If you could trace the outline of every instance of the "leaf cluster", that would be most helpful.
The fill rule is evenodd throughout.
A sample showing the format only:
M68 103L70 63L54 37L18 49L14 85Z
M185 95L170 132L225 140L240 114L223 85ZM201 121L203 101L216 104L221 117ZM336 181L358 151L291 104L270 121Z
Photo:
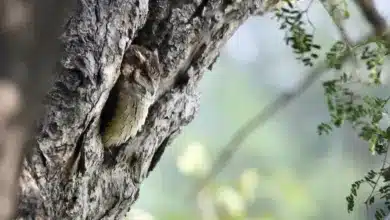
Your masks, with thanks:
M352 125L359 138L368 143L370 152L374 155L386 155L390 138L390 126L387 128L381 128L380 123L387 111L386 106L390 98L382 98L371 95L364 95L353 90L350 85L358 83L360 87L376 87L381 84L381 76L383 63L390 50L388 43L378 40L354 46L348 44L351 42L336 41L329 51L325 52L327 65L329 69L339 72L338 76L323 82L324 94L330 117L330 122L323 122L318 125L317 130L319 135L327 134L331 133L334 129L340 127L347 122ZM297 60L301 61L306 66L310 67L314 65L314 60L319 57L318 53L321 52L321 46L313 42L314 34L308 34L305 28L304 14L307 14L307 10L302 10L287 0L287 6L283 7L276 12L276 19L281 22L279 29L285 30L285 43L291 47L293 51L297 56ZM366 174L364 178L353 183L351 187L351 193L346 197L348 213L352 211L355 205L355 199L360 186L364 183L369 185L372 189L372 193L365 203L368 206L373 204L376 199L384 200L389 212L390 210L390 168L384 168L386 157L382 168L378 171L372 170ZM354 57L357 65L363 62L368 78L366 80L354 78L352 73L344 70L344 60L346 53ZM378 209L375 214L376 219L383 219L386 212L382 209ZM376 189L380 178L384 179L385 184L377 190ZM347 15L345 18L349 18L349 13L346 8L343 12ZM332 10L327 13L331 13L338 10ZM334 14L330 14L332 18Z
M370 152L374 155L382 155L387 153L390 136L390 127L383 129L379 124L383 117L387 112L386 106L390 98L382 98L370 95L361 95L349 88L348 85L353 82L351 75L344 72L340 77L323 82L324 93L331 121L327 123L321 123L317 129L319 135L325 134L329 134L334 128L338 128L346 122L350 123L356 131L359 137L368 143ZM389 204L390 192L390 184L383 185L376 193L376 189L380 177L383 177L383 166L380 172L372 170L362 179L352 184L350 196L346 196L348 213L353 210L358 190L361 184L366 183L372 188L372 193L365 202L366 206L372 205L377 197L382 200L385 200L385 204L390 208ZM370 80L364 85L373 86L377 86L381 84L380 75L384 59L388 53L388 49L384 45L379 42L374 45L364 45L360 53L360 59L365 65ZM346 46L343 42L337 41L327 54L327 62L330 68L341 71L343 66L340 60L341 54L346 51ZM379 208L375 213L375 218L378 220L383 219L386 215L384 210ZM376 181L372 180L376 177L378 178Z
M294 8L296 7L289 1L285 1L287 2L287 6L281 8L275 13L277 20L281 23L279 28L286 31L285 34L285 43L292 48L294 53L297 55L297 59L301 61L306 66L314 66L314 60L319 57L318 52L321 48L321 46L313 42L314 34L308 34L304 27L306 23L303 19L303 15L308 12Z

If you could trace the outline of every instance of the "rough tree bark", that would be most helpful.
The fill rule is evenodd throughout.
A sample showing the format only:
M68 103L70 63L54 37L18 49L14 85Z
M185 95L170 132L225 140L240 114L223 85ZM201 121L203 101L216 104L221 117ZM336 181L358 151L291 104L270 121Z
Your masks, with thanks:
M36 119L41 113L42 107L41 102L51 84L52 73L60 51L58 35L62 33L62 26L66 13L72 6L74 0L55 2L48 0L0 0L0 7L0 122L0 220L10 220L14 215L16 201L15 197L18 187L18 179L22 161L24 157L24 152L31 148L29 142Z
M139 185L155 166L170 141L193 119L199 106L199 98L196 88L205 70L211 67L217 58L220 49L241 24L249 17L263 12L265 6L263 0L79 0L77 8L67 20L62 38L64 53L54 86L48 94L45 101L45 113L39 123L38 133L31 152L24 160L20 180L20 188L17 218L22 219L122 219L139 196ZM131 44L141 45L153 50L157 48L164 72L168 76L166 86L158 91L161 95L151 108L144 127L137 136L114 152L115 157L109 157L102 146L99 130L100 115L107 98L119 75L119 70L125 49ZM75 167L75 172L71 172L71 167Z

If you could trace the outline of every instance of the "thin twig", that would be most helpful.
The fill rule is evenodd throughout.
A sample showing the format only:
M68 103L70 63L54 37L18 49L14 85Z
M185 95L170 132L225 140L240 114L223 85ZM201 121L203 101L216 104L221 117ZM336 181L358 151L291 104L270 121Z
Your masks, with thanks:
M362 13L365 18L370 24L374 30L376 36L383 36L387 31L387 24L386 19L382 16L381 15L377 9L373 0L355 0L355 2L360 9Z
M378 172L378 176L373 187L372 186L372 190L370 194L367 198L365 202L366 206L366 209L367 219L369 219L368 212L369 214L369 206L368 208L369 204L368 205L370 198L375 195L373 195L378 184L379 180L381 176L380 172L379 174ZM388 155L389 141L388 141L386 145L386 153L380 170L382 171L384 168L385 167Z
M328 0L328 4L326 4L324 0L320 0L320 3L327 12L329 16L330 16L340 35L342 40L345 43L347 51L352 54L353 62L354 67L355 65L355 72L354 70L357 79L359 80L359 74L357 74L357 70L359 66L359 64L357 56L353 49L353 43L352 39L348 36L347 32L344 27L343 23L344 19L340 13L339 5L332 5Z

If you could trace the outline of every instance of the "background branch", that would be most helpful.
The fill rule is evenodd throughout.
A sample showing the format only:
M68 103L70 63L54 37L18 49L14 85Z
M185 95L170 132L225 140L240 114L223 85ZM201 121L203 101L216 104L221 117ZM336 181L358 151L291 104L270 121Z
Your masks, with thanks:
M221 148L223 150L217 156L210 172L205 177L201 179L195 187L195 194L202 190L204 186L208 184L208 182L221 172L228 163L234 154L239 148L243 141L256 129L266 122L290 103L296 99L302 94L325 72L329 69L326 61L324 61L307 74L306 78L299 83L295 90L287 94L283 94L278 97L255 116L249 120L235 132L229 142ZM355 1L362 11L364 15L375 31L375 34L364 37L356 43L352 43L345 31L339 19L335 18L331 15L333 20L346 44L351 48L364 44L384 34L387 26L384 19L376 9L372 0L355 0ZM347 61L349 57L354 56L353 50L349 49L340 57L340 63L343 64Z

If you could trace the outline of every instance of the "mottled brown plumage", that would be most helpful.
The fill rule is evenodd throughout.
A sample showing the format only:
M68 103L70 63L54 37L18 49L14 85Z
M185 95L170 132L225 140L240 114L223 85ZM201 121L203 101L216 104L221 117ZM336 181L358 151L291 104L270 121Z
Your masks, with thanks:
M141 46L131 45L125 54L121 67L121 73L116 84L111 92L103 111L101 125L102 140L105 147L109 148L121 145L131 138L136 136L137 132L142 129L148 114L149 107L154 103L161 75L161 68L158 59L158 55Z

